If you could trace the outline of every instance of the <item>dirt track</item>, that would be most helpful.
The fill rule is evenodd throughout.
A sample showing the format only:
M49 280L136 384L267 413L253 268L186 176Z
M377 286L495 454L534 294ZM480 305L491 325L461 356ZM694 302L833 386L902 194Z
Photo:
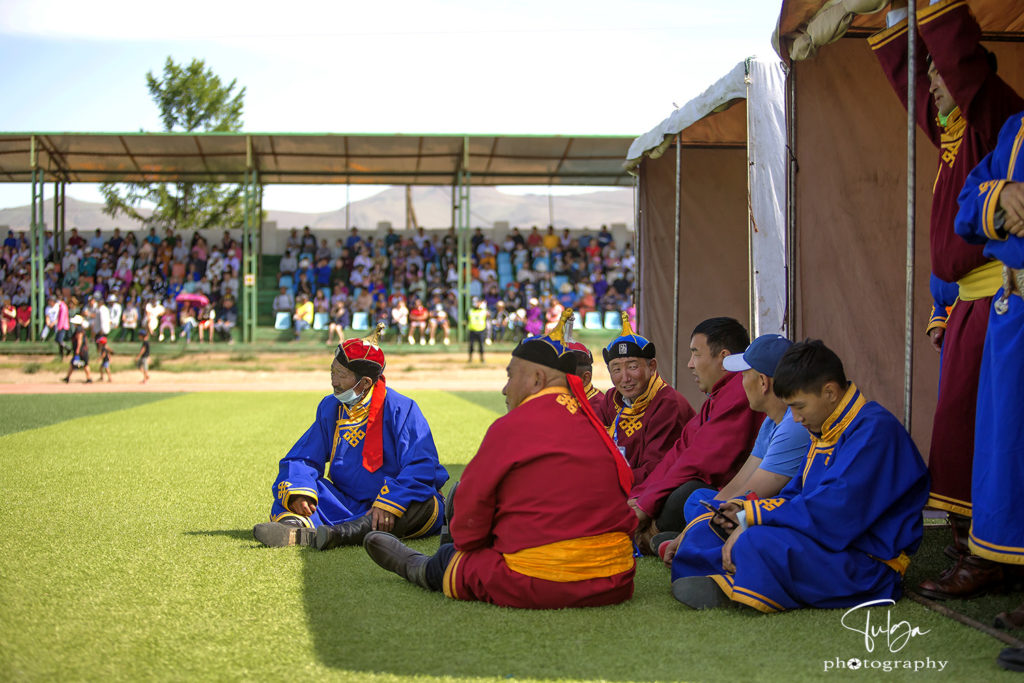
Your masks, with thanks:
M140 384L141 373L134 369L119 369L115 366L112 383L98 383L98 367L92 368L94 383L85 385L83 372L75 371L69 384L59 381L66 372L66 365L58 372L46 367L30 374L22 368L0 368L0 393L7 394L126 392L269 391L330 391L328 362L318 360L305 363L312 367L321 362L325 363L322 370L295 370L295 357L276 354L261 354L250 359L252 366L262 368L257 370L219 369L193 371L177 367L172 371L151 370L151 379L146 385ZM422 389L500 391L506 381L505 369L508 359L508 352L487 353L486 363L468 363L462 353L389 355L386 376L388 385L401 391ZM599 364L595 368L595 384L602 389L611 385L605 368ZM220 359L212 355L208 357L194 357L184 360L191 366L202 367L204 360L216 365ZM21 363L26 367L39 358L7 355L3 358L8 364Z

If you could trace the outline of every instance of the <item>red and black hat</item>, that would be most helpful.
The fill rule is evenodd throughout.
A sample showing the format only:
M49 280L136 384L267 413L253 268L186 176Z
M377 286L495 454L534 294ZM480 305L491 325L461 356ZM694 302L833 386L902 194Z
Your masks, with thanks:
M375 381L381 376L386 364L386 359L379 345L380 336L387 326L382 322L377 324L373 333L366 338L346 340L337 347L335 359L342 366L350 370L357 375L369 377Z

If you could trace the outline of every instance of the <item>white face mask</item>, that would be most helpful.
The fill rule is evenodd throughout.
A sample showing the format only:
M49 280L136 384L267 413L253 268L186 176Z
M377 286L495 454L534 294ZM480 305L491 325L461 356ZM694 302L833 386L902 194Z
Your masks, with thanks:
M334 393L335 398L342 404L350 407L358 402L362 398L362 394L356 393L355 388L358 384L357 384L345 391L338 393Z

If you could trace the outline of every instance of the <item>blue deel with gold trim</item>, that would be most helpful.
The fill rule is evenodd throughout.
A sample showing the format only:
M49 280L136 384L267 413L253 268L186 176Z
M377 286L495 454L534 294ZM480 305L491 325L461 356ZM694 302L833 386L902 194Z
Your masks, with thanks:
M448 479L448 473L440 463L429 425L414 401L387 387L381 414L383 425L383 465L373 473L364 468L362 455L370 395L351 409L340 404L333 395L326 396L318 405L314 422L280 462L279 475L272 488L274 500L271 512L272 521L295 516L284 507L291 496L301 494L317 499L317 511L306 521L313 526L324 524L334 525L363 516L374 506L401 516L411 503L436 499L441 510L444 503L439 490ZM440 515L429 533L438 531L443 521ZM385 390L378 383L372 391Z
M1024 564L1024 525L1020 524L1016 507L1024 481L1024 317L1024 298L1011 292L1021 288L1016 279L1008 276L994 298L989 317L980 371L975 434L975 453L972 478L973 515L969 543L972 552L987 559L1010 564ZM969 242L983 244L985 253L1013 269L1024 269L1024 240L1003 230L1005 217L999 199L1010 183L1024 182L1024 113L1011 116L1000 132L997 146L970 174L959 197L960 208L955 225L957 233Z
M704 543L681 543L673 565L673 577L711 575L730 598L764 612L807 607L831 608L853 606L868 600L900 597L902 575L890 566L919 547L923 530L921 511L927 499L929 486L927 469L915 445L897 419L876 402L867 402L852 383L843 400L823 427L823 434L814 440L803 475L794 477L776 498L744 502L749 528L736 539L731 556L737 572L731 577L724 572L720 554L708 553ZM703 533L707 520L695 522L686 535Z

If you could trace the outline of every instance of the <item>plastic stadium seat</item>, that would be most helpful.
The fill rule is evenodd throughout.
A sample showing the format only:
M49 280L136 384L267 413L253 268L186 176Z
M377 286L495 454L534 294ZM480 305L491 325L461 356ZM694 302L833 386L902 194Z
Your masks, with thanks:
M326 299L330 300L332 293L330 288L328 287L321 287L320 290L324 295Z
M603 329L602 316L600 312L596 311L589 311L586 315L584 325L585 329L596 330Z
M278 287L283 287L292 288L293 284L293 279L291 275L284 274L279 277Z
M605 329L614 330L621 330L622 326L622 318L621 313L610 311L605 313L604 318L604 325Z
M576 330L583 329L584 323L583 319L580 313L576 311L573 318L573 329Z
M563 275L557 275L553 277L553 282L556 292L560 292L563 285L568 283L569 280L567 276Z
M355 312L352 317L352 330L369 330L369 317L367 313L363 312Z
M327 328L329 318L328 317L328 313L320 312L314 314L313 327L314 330L322 330Z
M278 330L284 330L291 329L292 325L292 316L287 312L278 312L276 315L274 328Z

